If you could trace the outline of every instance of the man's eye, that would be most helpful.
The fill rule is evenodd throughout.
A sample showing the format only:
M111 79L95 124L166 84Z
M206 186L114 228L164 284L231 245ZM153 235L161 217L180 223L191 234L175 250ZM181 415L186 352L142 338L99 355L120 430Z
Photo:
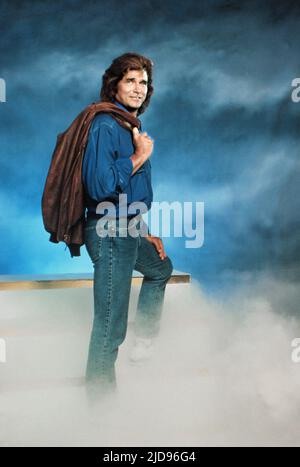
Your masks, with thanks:
M135 81L132 79L127 79L126 82L129 83ZM146 86L149 84L147 82L143 82L140 84L144 84L142 85Z

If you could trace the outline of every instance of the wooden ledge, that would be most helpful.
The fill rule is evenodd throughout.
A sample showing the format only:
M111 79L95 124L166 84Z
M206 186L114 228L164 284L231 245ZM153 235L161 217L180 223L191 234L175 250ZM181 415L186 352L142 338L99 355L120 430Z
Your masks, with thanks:
M19 290L42 289L78 288L89 288L93 287L93 273L78 273L76 274L64 274L42 275L0 275L0 290ZM190 274L174 270L168 284L178 284L189 283L191 282L191 278ZM141 285L144 276L138 272L134 271L132 278L132 285Z

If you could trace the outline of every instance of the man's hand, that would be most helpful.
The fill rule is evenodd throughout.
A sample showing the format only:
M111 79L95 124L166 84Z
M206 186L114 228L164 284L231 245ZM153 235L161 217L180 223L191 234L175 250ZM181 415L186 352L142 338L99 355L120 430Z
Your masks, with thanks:
M143 157L145 162L149 157L150 157L153 151L153 147L154 143L151 137L148 136L147 132L139 133L138 127L134 127L132 131L133 139L133 144L135 148L135 153Z
M164 250L163 242L162 241L159 237L155 237L150 234L149 235L145 237L148 241L154 245L161 259L164 260L167 256Z
M135 152L130 156L133 164L133 168L132 175L134 175L137 170L142 166L151 155L153 150L153 140L148 136L146 132L140 134L137 127L134 127L132 131L133 137L133 143L135 148Z

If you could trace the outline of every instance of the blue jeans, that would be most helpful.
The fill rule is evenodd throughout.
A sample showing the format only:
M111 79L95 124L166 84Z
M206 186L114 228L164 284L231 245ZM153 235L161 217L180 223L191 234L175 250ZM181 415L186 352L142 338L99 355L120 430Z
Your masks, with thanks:
M84 236L86 248L94 266L94 282L93 286L94 302L94 317L89 349L86 373L86 386L95 393L115 391L117 387L116 381L115 366L119 348L126 336L128 316L128 311L133 270L137 270L144 275L139 297L136 317L134 325L135 335L139 337L154 337L158 335L166 285L173 271L171 260L167 256L163 261L159 256L155 246L139 233L136 237L130 235L133 228L137 232L143 221L138 216L129 224L130 219L123 219L124 224L120 224L120 219L116 219L116 223L110 220L107 223L105 229L109 230L110 235L105 237L98 234L104 229L97 224L98 219L88 218L85 223Z

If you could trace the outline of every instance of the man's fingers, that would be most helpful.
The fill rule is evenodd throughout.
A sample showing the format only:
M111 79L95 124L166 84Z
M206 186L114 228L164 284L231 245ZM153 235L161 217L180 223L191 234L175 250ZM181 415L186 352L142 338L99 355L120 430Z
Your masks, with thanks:
M157 237L152 237L154 236L149 235L148 240L151 239L150 241L154 246L157 251L158 254L163 261L167 256L166 252L165 254L163 243L161 239Z
M156 247L160 257L162 258L160 259L164 259L167 256L164 250L163 244L161 240L159 238L156 243Z

